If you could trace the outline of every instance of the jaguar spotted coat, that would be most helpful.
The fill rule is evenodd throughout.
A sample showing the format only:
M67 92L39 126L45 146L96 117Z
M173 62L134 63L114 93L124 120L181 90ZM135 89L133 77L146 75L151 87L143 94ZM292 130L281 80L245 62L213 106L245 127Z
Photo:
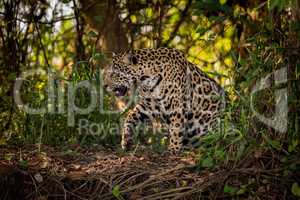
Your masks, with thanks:
M200 69L192 63L188 62L183 53L175 49L165 48L160 48L156 49L141 49L121 54L114 55L109 75L110 81L110 89L118 96L124 96L131 87L136 86L138 92L139 98L138 102L135 106L128 114L124 122L124 126L122 132L122 140L121 144L123 149L127 149L132 143L132 136L134 127L138 124L152 121L157 119L168 128L169 138L169 149L173 152L178 152L185 147L198 143L200 136L206 134L216 125L222 109L224 105L223 99L224 91L218 84Z

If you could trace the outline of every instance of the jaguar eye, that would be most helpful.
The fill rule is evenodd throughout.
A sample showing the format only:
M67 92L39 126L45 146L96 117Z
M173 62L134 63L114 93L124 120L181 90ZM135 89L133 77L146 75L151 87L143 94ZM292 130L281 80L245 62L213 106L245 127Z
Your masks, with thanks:
M149 78L150 77L145 75L141 77L140 80L143 81Z

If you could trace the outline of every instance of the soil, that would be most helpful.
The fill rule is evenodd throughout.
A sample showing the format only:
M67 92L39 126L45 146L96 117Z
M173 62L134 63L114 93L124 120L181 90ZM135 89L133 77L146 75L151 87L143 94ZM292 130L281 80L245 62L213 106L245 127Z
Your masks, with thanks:
M99 147L87 148L82 148L76 145L62 148L47 146L25 145L27 146L0 146L0 199L36 199L40 200L49 199L145 199L153 200L160 199L280 199L297 199L291 194L290 185L300 176L299 172L284 174L285 168L280 166L271 152L265 151L255 152L244 158L241 162L229 167L218 167L210 169L199 168L196 154L191 153L179 156L164 154L147 150L142 150L126 153ZM223 186L229 184L236 187Z

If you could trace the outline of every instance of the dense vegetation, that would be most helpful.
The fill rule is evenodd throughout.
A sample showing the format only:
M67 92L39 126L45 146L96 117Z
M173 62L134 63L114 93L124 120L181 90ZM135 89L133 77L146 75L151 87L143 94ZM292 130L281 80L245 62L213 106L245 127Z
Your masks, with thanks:
M299 129L300 97L299 79L300 73L300 3L295 0L242 1L228 0L177 0L173 1L155 0L112 0L0 0L0 96L1 100L0 113L0 144L5 148L12 145L22 146L31 144L59 146L64 146L63 151L69 152L68 146L76 145L83 147L104 147L119 151L120 137L119 133L123 117L129 109L122 109L128 100L120 100L103 90L103 74L105 67L110 61L112 52L121 52L127 49L169 47L180 49L186 54L189 61L195 63L223 86L228 93L228 102L220 131L208 135L202 138L203 142L195 154L197 161L196 171L208 170L213 172L225 170L233 172L228 180L223 180L213 192L209 189L204 191L207 198L228 198L236 195L246 199L283 199L296 199L300 197ZM158 127L143 134L139 130L136 135L136 144L145 144L152 151L159 153L165 150L165 138L156 134ZM81 109L88 108L94 94L97 98L96 106L90 112L80 113L70 107L70 103ZM85 88L79 88L76 93L72 93L72 87L87 80L95 89L95 94L91 93ZM36 72L24 77L19 93L16 94L16 85L29 70ZM25 109L26 105L30 108L46 108L35 114L31 114ZM242 168L254 169L248 175L238 178ZM83 122L90 126L82 132L79 125ZM20 106L15 97L20 97L25 103ZM118 199L124 198L115 191Z

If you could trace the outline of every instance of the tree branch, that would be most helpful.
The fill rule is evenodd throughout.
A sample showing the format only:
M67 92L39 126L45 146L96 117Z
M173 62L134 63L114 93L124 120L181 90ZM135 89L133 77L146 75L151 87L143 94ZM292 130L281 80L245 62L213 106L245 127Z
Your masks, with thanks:
M38 37L41 49L42 49L43 54L47 67L50 68L50 64L48 59L45 47L42 41L41 33L39 27L37 23L35 23L34 22L35 28L37 32Z
M73 0L74 12L76 24L76 36L77 34L76 41L76 61L81 61L85 59L85 47L83 43L84 25L82 17L81 17L75 0Z
M157 4L159 11L159 19L157 34L157 47L160 47L162 38L161 36L162 32L162 23L164 15L164 5L162 4L160 4L159 0Z
M178 31L181 25L184 21L186 16L187 16L189 7L191 6L192 2L192 0L188 0L188 1L185 8L184 9L181 14L181 18L180 19L176 25L172 33L171 34L171 35L167 41L163 43L163 46L168 46L171 41L175 38L176 34Z
M75 19L75 16L71 15L68 15L64 16L60 16L56 18L51 20L52 21L36 21L36 23L41 24L48 24L52 25L52 24L64 21L72 20ZM15 17L15 20L20 22L27 23L27 24L32 23L32 20L27 20ZM0 15L4 16L5 14L6 13L0 12Z

